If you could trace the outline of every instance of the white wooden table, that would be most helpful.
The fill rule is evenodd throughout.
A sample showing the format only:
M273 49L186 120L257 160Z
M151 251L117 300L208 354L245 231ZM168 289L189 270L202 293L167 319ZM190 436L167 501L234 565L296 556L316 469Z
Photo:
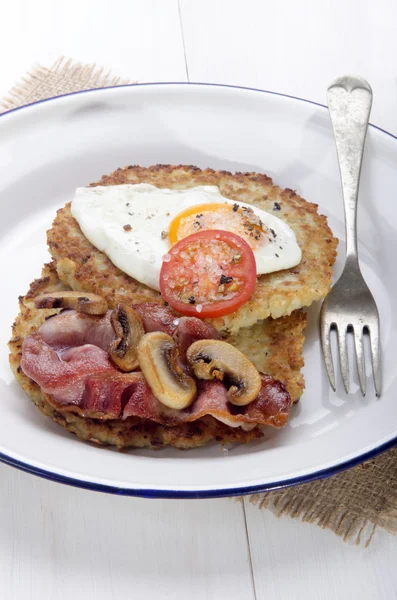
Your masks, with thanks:
M268 511L260 511L246 500L243 504L232 500L163 501L118 497L80 490L44 481L0 464L0 598L5 600L154 599L241 600L282 598L329 599L397 599L397 538L378 530L369 549L346 545L332 533L286 518L278 519ZM397 7L395 0L327 0L283 0L111 0L15 0L2 4L0 23L0 97L36 62L49 67L61 55L106 66L123 77L143 81L187 81L227 83L279 91L325 103L326 86L334 77L347 73L361 74L371 82L375 94L372 122L397 135L397 38L395 34Z

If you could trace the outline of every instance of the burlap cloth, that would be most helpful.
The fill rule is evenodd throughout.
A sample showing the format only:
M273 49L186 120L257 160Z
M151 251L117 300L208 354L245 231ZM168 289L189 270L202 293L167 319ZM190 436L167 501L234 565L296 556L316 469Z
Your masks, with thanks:
M347 471L326 479L281 490L251 496L249 500L260 508L269 508L278 515L288 515L306 522L316 523L320 527L330 529L346 541L368 545L377 527L382 527L392 533L397 533L397 448L388 451L376 458ZM59 59L51 69L37 67L17 84L0 103L0 113L8 110L43 99L79 90L103 87L128 83L93 65L82 65L69 60Z

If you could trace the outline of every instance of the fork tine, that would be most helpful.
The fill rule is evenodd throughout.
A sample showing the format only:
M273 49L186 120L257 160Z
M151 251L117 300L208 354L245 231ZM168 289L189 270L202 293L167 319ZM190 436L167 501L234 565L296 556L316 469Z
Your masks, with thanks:
M381 381L380 346L380 339L379 324L379 320L376 320L374 325L368 328L369 332L372 362L373 374L376 396L379 397L381 393Z
M330 384L333 390L336 391L335 376L332 355L331 351L330 336L330 328L328 328L327 324L321 320L320 333L321 342L323 355Z
M340 363L341 373L346 393L349 393L349 372L347 352L346 337L346 329L342 330L342 332L340 328L337 328L337 333Z
M366 394L366 382L365 359L363 347L363 332L362 328L358 330L354 329L354 337L356 357L357 368L360 387L363 396L367 395Z

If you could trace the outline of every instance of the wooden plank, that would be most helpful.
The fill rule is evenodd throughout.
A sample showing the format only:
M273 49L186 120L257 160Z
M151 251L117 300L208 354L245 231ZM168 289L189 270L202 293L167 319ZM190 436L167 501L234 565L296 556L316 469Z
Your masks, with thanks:
M68 487L43 480L0 464L1 493L0 500L0 598L55 600L93 598L97 600L144 598L207 600L237 600L254 598L244 518L242 505L229 499L211 500L151 500L114 496Z
M337 536L312 524L302 523L287 517L278 518L268 510L260 510L245 498L245 505L255 585L258 598L305 598L305 600L349 600L353 598L368 600L397 597L397 580L395 576L395 567L397 555L395 537L380 530L376 532L370 546L366 548L345 543Z
M181 14L190 81L221 83L259 88L293 95L326 104L326 89L334 78L350 73L363 75L371 84L374 94L371 122L397 135L395 58L397 51L397 39L395 35L395 25L397 14L396 4L388 0L380 0L375 3L352 0L348 2L319 2L315 0L272 2L259 2L255 0L203 0L196 2L180 0Z
M182 26L190 81L219 83L260 88L289 94L325 103L327 85L337 76L351 72L365 76L371 83L375 97L371 121L397 135L397 113L395 109L395 66L393 62L397 49L397 41L392 32L397 14L395 5L387 0L363 4L358 0L347 3L320 3L315 0L292 1L267 3L254 0L202 0L198 2L180 0ZM246 499L245 504L256 594L258 599L304 598L308 600L342 600L359 597L363 600L397 597L397 584L395 575L396 541L394 537L378 530L369 549L345 544L340 538L313 525L303 524L286 517L279 519L268 511L260 511Z
M30 3L23 0L14 0L8 3L0 21L0 55L3 59L0 75L0 98L36 63L49 67L62 55L84 63L95 63L126 79L143 82L158 81L186 81L186 73L182 38L177 0L131 0L124 2L117 0L110 2L104 0L68 1L36 0Z
M0 464L1 495L0 501L0 597L48 600L76 598L117 599L146 598L237 599L254 597L245 523L242 505L229 500L179 501L148 500L105 495L59 485L30 476ZM16 0L7 6L7 18L0 21L0 53L6 57L0 76L0 95L4 94L32 65L32 61L49 66L61 55L104 66L122 77L142 81L186 81L186 71L177 0L118 1L58 2L39 0L32 5L21 0Z

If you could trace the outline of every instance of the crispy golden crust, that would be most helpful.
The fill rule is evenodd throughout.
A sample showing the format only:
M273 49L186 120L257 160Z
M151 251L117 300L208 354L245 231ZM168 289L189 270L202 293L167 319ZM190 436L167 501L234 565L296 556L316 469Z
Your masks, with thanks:
M292 401L296 402L302 394L304 389L304 378L301 372L304 362L302 353L304 341L304 331L306 324L306 314L300 310L296 310L290 316L277 319L268 318L248 328L242 328L237 333L224 338L246 355L256 366L260 371L268 373L285 384L291 397Z
M249 432L230 428L210 417L193 423L170 428L145 421L138 422L134 419L102 421L93 419L87 419L68 411L61 412L53 407L41 392L40 387L25 375L20 367L22 339L38 328L47 317L60 311L53 309L43 309L39 310L34 307L34 298L39 294L69 289L59 280L54 262L43 267L42 277L32 283L27 294L19 298L20 312L13 326L13 336L9 343L11 367L21 387L44 414L82 439L102 445L113 445L119 448L134 447L156 447L168 445L184 449L200 446L214 440L223 443L245 443L262 436L261 431L257 428ZM229 339L241 349L246 349L250 357L259 367L284 381L295 401L303 391L303 378L299 372L303 362L302 356L303 330L305 323L305 314L297 311L290 317L255 325L254 337L250 338L249 330L241 330L241 334Z
M157 165L149 168L130 166L103 177L96 185L111 185L146 182L161 187L181 189L202 185L217 185L223 195L237 201L252 203L286 221L294 231L303 254L301 263L293 268L259 277L255 292L249 302L233 314L211 321L217 329L235 333L242 327L249 327L258 321L269 317L278 318L324 297L330 288L333 264L336 257L337 242L327 224L326 217L318 214L317 205L306 202L292 190L279 188L265 175L253 173L230 173L225 171L203 170L190 166ZM103 253L94 248L82 233L71 213L69 204L58 211L52 227L48 232L49 251L57 262L57 269L60 279L73 289L97 293L105 297L112 308L119 301L130 303L149 301L162 302L160 294L126 275L111 263Z

